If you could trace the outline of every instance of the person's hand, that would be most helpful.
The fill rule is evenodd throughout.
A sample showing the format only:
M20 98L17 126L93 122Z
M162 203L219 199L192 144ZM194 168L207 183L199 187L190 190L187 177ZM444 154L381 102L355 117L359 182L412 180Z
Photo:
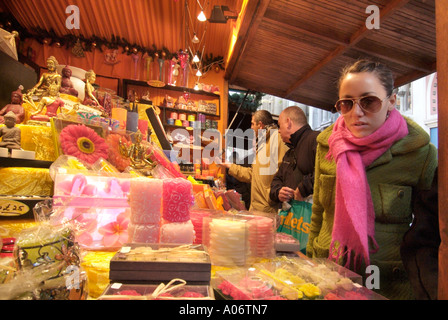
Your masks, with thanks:
M282 187L279 192L279 193L278 197L280 202L287 202L294 198L294 189L292 189L288 187Z
M304 201L304 199L301 194L299 188L296 188L295 192L294 190L294 199L300 201Z
M231 164L232 163L227 163L223 162L225 163L221 163L217 165L225 168L230 168Z

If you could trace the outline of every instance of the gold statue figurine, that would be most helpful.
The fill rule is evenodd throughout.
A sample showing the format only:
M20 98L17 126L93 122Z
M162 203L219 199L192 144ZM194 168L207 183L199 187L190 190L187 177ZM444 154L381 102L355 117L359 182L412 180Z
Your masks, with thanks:
M48 90L51 85L57 85L58 91L61 85L62 77L58 72L56 68L58 64L58 62L54 56L50 56L47 60L47 66L48 72L43 73L39 81L33 88L28 91L27 96L27 100L32 100L33 95L36 95L40 100L43 96L48 95Z
M42 98L38 104L37 109L34 113L31 114L30 119L36 121L40 121L49 122L51 117L56 117L58 110L62 110L65 104L63 100L59 96L59 89L58 85L54 84L49 87L49 91L47 96L42 97ZM76 109L77 105L75 105L68 113L73 113ZM45 107L46 109L45 115L42 112Z
M128 148L120 139L119 144L119 150L121 155L125 157L130 159L131 163L131 167L137 171L145 175L150 175L150 171L151 171L154 165L148 158L146 152L147 150L142 143L142 134L139 129L135 134L135 142Z
M87 106L90 106L103 113L101 114L105 116L105 111L97 99L94 94L95 89L93 86L96 80L96 75L94 71L90 70L85 73L85 95L84 99L83 104Z

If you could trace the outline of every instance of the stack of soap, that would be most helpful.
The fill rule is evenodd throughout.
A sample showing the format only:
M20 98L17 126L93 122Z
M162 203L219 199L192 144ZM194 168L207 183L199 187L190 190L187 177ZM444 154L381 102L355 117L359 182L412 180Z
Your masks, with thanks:
M212 218L208 225L209 238L208 249L211 258L212 264L222 266L241 266L246 265L249 261L250 254L248 238L248 229L247 220L219 218Z
M160 227L161 221L161 212L163 185L163 180L157 179L152 179L144 177L132 178L130 188L129 201L131 209L131 214L130 223L128 227L129 242L154 243L159 242Z
M193 199L192 192L192 184L189 180L181 178L174 178L170 179L163 179L163 218L169 222L184 222L190 220L190 207L192 203Z
M160 240L161 243L170 243L193 244L195 237L195 233L193 225L190 219L190 208L193 199L192 190L192 184L189 180L181 178L170 178L163 180L163 189L162 222Z
M275 234L274 220L271 218L263 216L253 216L249 223L249 240L252 256L257 257L269 258L275 256L275 250L274 246Z
M195 210L191 210L190 215L191 219L194 229L196 237L195 238L194 244L202 244L203 228L203 221L204 217L207 217L211 215L214 211L213 210L203 209L193 209Z
M189 244L193 244L195 239L195 233L193 225L190 219L189 221L183 222L177 222L169 223L162 225L161 229L160 238L160 243L168 243Z

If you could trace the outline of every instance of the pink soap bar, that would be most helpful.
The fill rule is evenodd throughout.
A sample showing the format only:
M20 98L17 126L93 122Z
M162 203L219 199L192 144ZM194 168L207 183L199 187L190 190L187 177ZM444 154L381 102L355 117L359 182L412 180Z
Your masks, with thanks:
M170 222L184 222L190 220L190 214L189 209L192 202L192 183L186 179L180 178L176 178L172 179L163 179L163 218Z
M143 177L141 178L135 178L131 179L129 200L131 211L131 222L135 224L155 224L160 223L161 215L161 209L163 185L163 181L159 179L152 179Z
M128 228L128 242L133 243L159 243L160 225L156 224L137 224L129 223Z
M252 254L257 257L272 257L275 253L274 243L275 235L274 221L272 218L261 216L254 216L249 222L249 240Z
M189 244L193 244L195 237L195 233L193 225L190 219L189 221L183 222L173 223L169 223L162 225L160 235L160 243L174 243Z
M190 211L190 216L195 232L195 239L194 244L202 244L203 221L203 218L206 217L210 216L214 211L206 209L193 209L191 210Z

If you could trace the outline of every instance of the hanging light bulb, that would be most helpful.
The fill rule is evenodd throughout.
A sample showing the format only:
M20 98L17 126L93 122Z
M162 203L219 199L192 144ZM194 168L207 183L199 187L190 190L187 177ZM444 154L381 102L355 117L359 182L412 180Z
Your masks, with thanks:
M201 10L200 14L198 15L197 19L202 22L206 21L207 19L203 11Z
M196 81L195 87L194 85L194 90L198 91L199 89L199 85Z
M201 69L198 69L196 75L197 76L199 77L203 75L202 74L200 70Z
M196 34L195 32L194 34L194 38L193 36L192 41L194 44L199 43L199 39Z
M199 59L197 54L195 54L192 61L195 63L197 63L201 60Z

